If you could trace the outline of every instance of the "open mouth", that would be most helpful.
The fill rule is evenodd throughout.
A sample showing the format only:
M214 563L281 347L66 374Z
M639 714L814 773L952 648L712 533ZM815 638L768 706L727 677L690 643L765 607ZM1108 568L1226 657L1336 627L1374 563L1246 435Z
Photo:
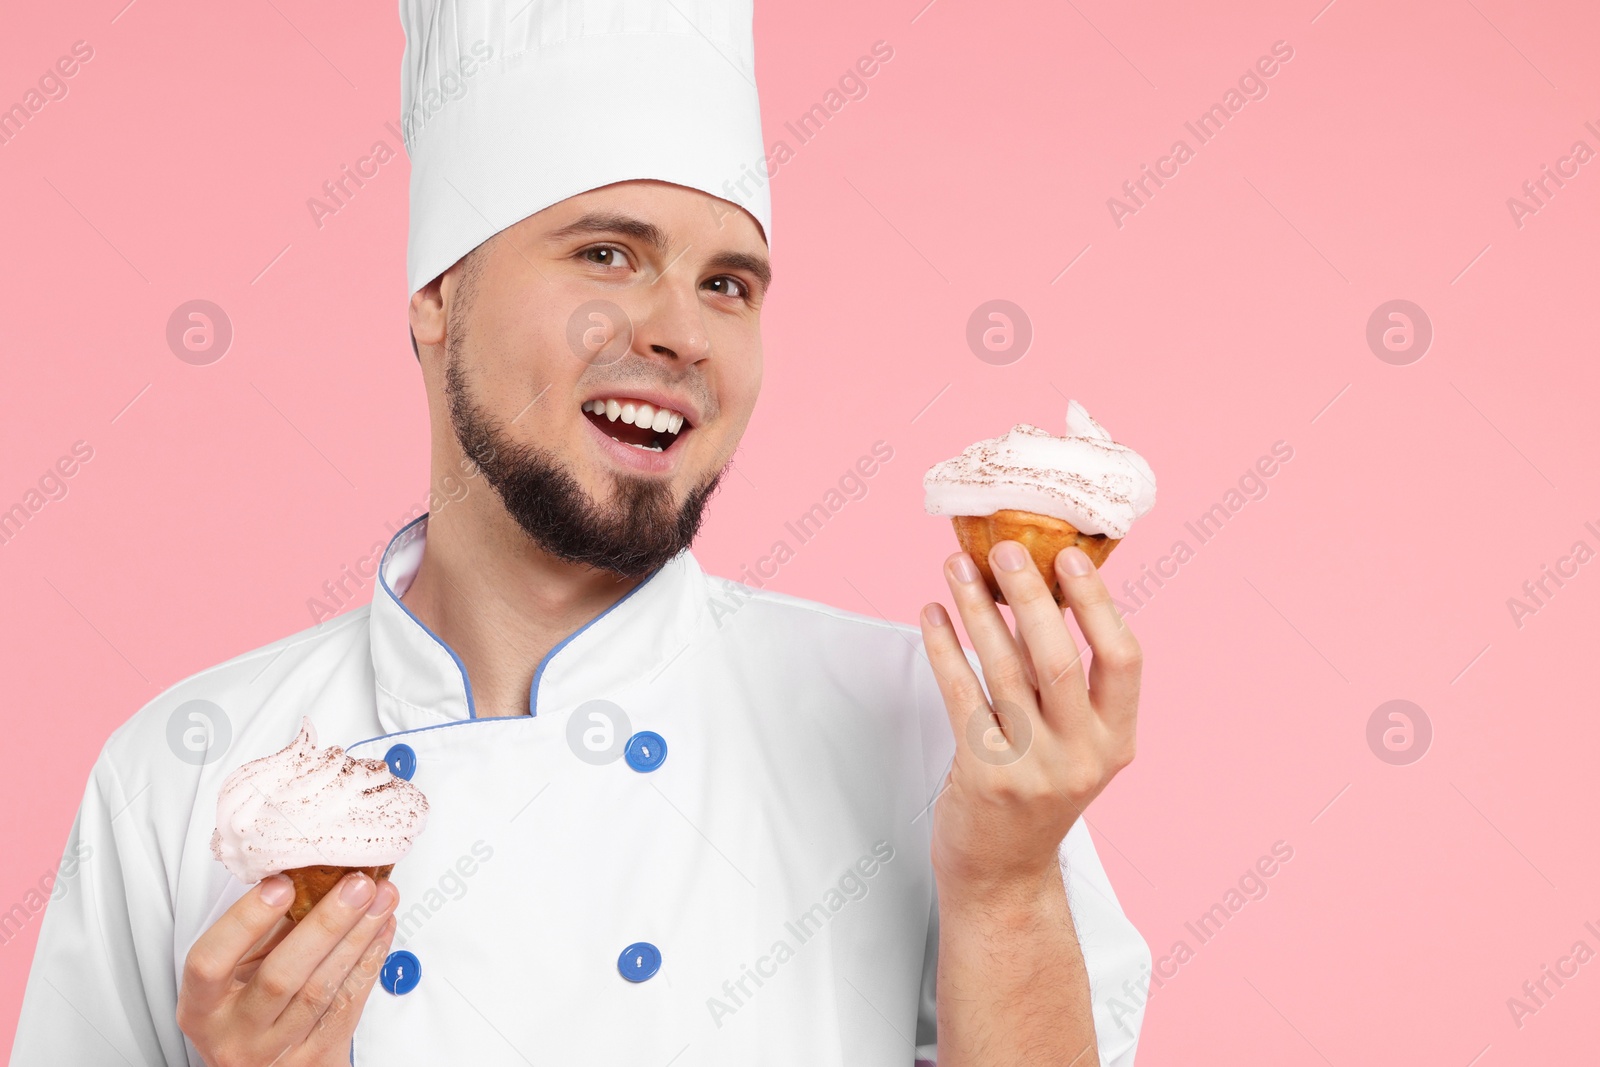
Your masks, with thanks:
M608 398L587 401L581 407L588 419L610 437L622 443L649 452L665 452L686 431L691 428L684 415L674 410L627 398Z

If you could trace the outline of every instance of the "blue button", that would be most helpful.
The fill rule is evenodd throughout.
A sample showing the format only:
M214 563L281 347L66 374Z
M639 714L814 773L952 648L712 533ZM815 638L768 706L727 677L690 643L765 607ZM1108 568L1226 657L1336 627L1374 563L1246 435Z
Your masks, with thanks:
M392 952L387 958L380 972L380 983L390 994L403 995L413 990L420 981L420 961L413 953L403 950Z
M402 779L410 780L415 773L417 762L414 750L409 746L403 743L397 743L388 750L385 757L385 761L393 774Z
M628 946L622 953L618 961L619 972L626 980L636 983L646 981L656 974L661 964L661 953L654 945L647 942L640 942Z
M625 748L625 758L628 765L638 772L649 772L658 768L666 757L667 751L666 743L660 734L650 731L639 731L630 738Z

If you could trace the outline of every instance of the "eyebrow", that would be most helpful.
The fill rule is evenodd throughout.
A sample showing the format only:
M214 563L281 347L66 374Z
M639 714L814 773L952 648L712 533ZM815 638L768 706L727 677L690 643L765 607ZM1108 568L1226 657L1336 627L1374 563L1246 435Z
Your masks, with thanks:
M618 213L591 212L546 235L548 242L557 243L581 236L609 233L626 235L642 242L663 256L669 250L669 242L664 231L653 223L631 216ZM726 251L715 254L705 264L712 269L740 270L748 272L758 279L763 290L770 288L772 276L771 264L764 257L740 252Z
M623 214L594 212L583 215L568 225L547 234L547 239L555 243L578 236L601 233L619 233L640 240L662 255L667 251L668 243L665 233L653 223Z

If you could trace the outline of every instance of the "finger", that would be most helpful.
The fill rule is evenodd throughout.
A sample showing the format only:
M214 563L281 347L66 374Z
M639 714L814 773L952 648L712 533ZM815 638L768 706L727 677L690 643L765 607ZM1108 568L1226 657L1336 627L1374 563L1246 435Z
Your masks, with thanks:
M989 714L989 706L981 684L960 644L948 614L941 604L931 603L924 607L920 620L924 644L947 712L953 733L958 740L964 736L971 716L976 713Z
M398 902L398 889L386 879L378 883L376 892L365 913L326 957L318 964L300 990L295 993L274 1027L276 1037L298 1043L304 1041L322 1016L332 1008L354 969L365 957L373 941L386 925Z
M315 1022L304 1043L316 1049L346 1051L361 1014L381 972L397 928L396 917L391 913L366 947L356 963L350 970L328 1009Z
M285 914L268 932L241 960L235 971L236 980L247 981L253 975L259 964L283 939L294 927L294 921Z
M264 880L237 900L192 946L186 958L181 986L181 998L185 1012L192 1011L197 1017L210 1014L232 989L235 973L243 958L269 934L276 922L285 915L294 895L292 883L286 878L275 876Z
M945 573L966 631L981 664L989 693L994 700L1015 704L1025 710L1035 705L1034 692L1022 663L1016 640L1002 616L970 556L960 551L947 559Z
M301 990L315 969L362 918L375 893L374 880L357 871L345 877L330 890L261 963L241 995L239 1009L241 1016L261 1029L267 1028L281 1015L292 997Z
M995 543L990 552L991 567L1017 622L1018 637L1031 654L1045 716L1067 729L1092 714L1079 649L1054 598L1029 553L1019 542L1006 540Z
M1089 557L1075 546L1058 553L1055 565L1064 596L1088 644L1093 650L1089 679L1095 709L1113 726L1130 726L1136 715L1142 666L1142 650L1136 637L1118 612L1102 579Z

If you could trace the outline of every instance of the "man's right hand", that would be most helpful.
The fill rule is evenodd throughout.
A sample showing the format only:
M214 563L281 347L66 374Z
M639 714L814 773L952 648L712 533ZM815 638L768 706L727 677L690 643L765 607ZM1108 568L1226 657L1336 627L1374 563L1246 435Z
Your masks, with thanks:
M396 888L386 879L376 883L362 873L349 874L297 924L285 915L294 895L292 883L281 875L270 877L244 895L196 941L187 956L178 1001L177 1022L209 1067L348 1067L352 1034L386 957L395 929Z

